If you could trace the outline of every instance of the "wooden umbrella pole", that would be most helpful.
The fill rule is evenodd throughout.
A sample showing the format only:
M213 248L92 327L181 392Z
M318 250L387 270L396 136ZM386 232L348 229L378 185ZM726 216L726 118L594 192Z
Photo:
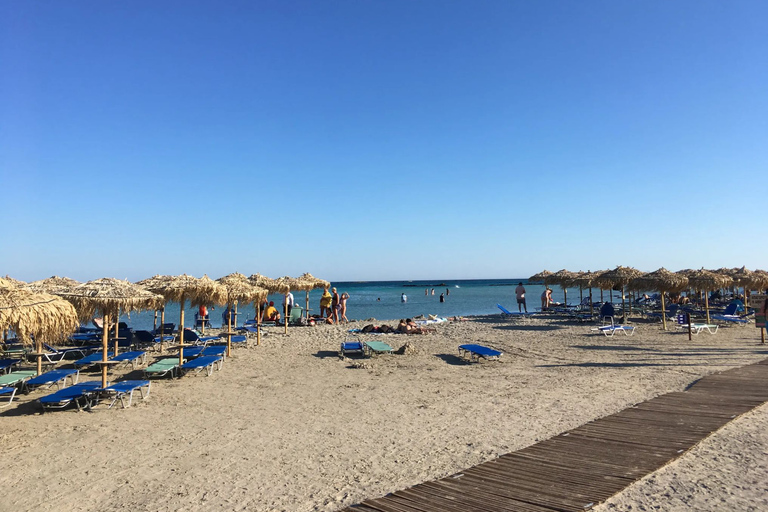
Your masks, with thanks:
M109 313L104 312L102 335L102 362L106 362L108 359L108 341L109 331L108 327L109 323ZM101 382L102 388L107 387L107 365L103 363L101 370Z
M593 316L594 314L594 309L592 297L592 287L590 287L589 290L590 311L590 315Z
M564 297L564 308L567 308L567 290L564 285L563 287Z
M229 357L231 356L231 341L232 319L232 314L228 314L227 337L227 345L226 356ZM228 309L232 312L232 306L230 302L228 302Z
M765 327L761 328L761 344L765 344Z
M235 328L237 325L238 307L238 302L236 299L234 302L234 322Z
M627 320L626 321L627 317L625 306L625 292L624 285L622 285L622 324L625 324Z
M180 311L179 336L179 365L181 366L184 362L183 356L184 348L184 310L185 298L183 294L180 299Z
M36 364L37 375L40 375L42 372L42 340L37 337L36 344L37 349Z
M286 334L287 336L288 326L288 316L287 307L288 309L287 300L287 294L284 297L284 315L285 313L284 322L284 334ZM290 289L289 291L287 293L291 293L290 292Z
M704 295L705 303L706 316L707 324L711 323L710 319L709 308L708 297L708 293L705 291Z
M260 344L261 338L261 317L260 304L256 306L256 314L257 336L257 346L261 345Z
M160 344L160 353L162 353L163 349L164 336L165 320L165 312L164 305L161 311L161 324L160 333L161 337Z
M580 303L583 303L583 289L581 285L579 286L580 296Z
M661 299L661 305L662 309L661 313L663 330L667 331L666 324L666 312L664 296L664 291L662 290L660 291Z
M119 333L119 307L117 310L115 327L114 350L113 355L118 355Z

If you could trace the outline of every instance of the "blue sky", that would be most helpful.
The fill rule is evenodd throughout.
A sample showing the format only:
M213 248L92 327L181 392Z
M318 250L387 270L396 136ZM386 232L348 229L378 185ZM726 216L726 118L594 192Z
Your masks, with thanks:
M765 220L768 152L768 2L675 1L346 1L310 2L259 1L185 2L3 2L0 7L0 180L5 230L1 273L29 281L57 274L82 280L111 276L136 280L158 273L220 276L234 271L279 276L307 272L331 280L524 277L544 269L593 270L628 265L644 270L734 266L768 268Z

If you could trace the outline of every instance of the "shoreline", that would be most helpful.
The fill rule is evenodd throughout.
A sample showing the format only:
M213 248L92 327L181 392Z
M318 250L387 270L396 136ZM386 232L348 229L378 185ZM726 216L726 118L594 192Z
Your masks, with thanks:
M427 335L378 335L374 339L387 342L396 349L409 340L418 350L417 354L378 356L368 359L369 369L354 368L336 354L348 328L362 328L369 321L291 328L287 337L281 328L271 328L261 345L234 349L232 357L212 376L153 381L151 396L126 410L99 407L92 413L69 410L29 415L34 405L15 405L0 412L5 427L0 437L8 462L0 482L16 491L5 501L17 509L56 510L68 507L83 510L202 510L214 507L236 510L335 511L373 497L447 475L523 447L663 393L681 390L703 375L767 358L768 350L760 345L753 326L721 328L716 335L699 334L690 343L682 332L661 332L658 324L639 323L634 337L592 335L588 326L568 324L554 318L514 321L490 315L436 325L438 333ZM464 343L484 344L505 352L500 362L463 363L457 356L457 346ZM721 496L724 500L750 498L755 488L738 481L744 473L736 471L731 475L735 496ZM745 421L768 427L768 414L764 405ZM59 475L42 489L34 476L42 472ZM88 484L83 488L81 475L88 473ZM25 401L44 395L33 392ZM128 482L115 488L116 479Z

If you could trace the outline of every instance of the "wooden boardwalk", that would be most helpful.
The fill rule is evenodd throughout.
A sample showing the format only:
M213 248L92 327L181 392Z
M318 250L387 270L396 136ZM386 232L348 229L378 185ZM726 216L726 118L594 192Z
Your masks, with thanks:
M684 392L668 393L609 416L591 422L563 434L439 480L425 483L347 508L341 512L502 512L573 512L586 510L612 496L633 482L669 463L734 418L768 401L768 359L758 363L704 377Z

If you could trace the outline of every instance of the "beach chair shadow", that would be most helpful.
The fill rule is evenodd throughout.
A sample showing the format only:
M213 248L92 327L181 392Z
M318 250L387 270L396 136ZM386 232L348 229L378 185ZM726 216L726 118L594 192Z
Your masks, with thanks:
M467 360L462 358L455 354L435 354L436 357L451 365L465 366L471 363Z

